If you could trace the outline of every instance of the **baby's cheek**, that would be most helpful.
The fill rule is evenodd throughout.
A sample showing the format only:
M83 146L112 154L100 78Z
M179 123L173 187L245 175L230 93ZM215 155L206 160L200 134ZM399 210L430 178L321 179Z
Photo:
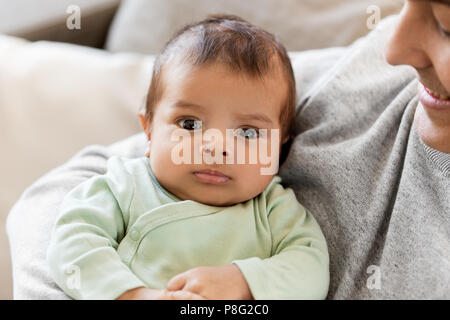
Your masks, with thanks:
M150 154L150 162L152 166L153 172L161 174L170 170L175 165L171 158L171 147L169 143L164 143L164 141L158 140L156 137L152 143Z
M238 177L239 183L243 192L247 194L249 198L255 197L265 189L273 178L273 175L266 175L261 172L263 167L258 164L253 165L247 165L245 170L241 172Z

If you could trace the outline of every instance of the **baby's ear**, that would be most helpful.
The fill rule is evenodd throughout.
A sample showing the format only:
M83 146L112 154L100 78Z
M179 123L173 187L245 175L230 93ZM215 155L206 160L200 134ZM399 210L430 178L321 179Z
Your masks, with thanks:
M142 113L139 113L139 118L141 127L144 132L145 132L148 139L149 141L151 137L151 135L149 122L148 120L144 113L140 112Z
M283 145L287 142L288 142L290 138L288 135L286 138L285 136L282 142L281 140L281 144Z

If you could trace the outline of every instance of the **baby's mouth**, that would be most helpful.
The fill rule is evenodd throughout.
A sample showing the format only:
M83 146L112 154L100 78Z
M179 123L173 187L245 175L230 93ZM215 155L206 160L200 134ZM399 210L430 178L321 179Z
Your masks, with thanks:
M200 181L213 184L224 184L230 181L232 179L218 171L214 170L202 170L200 171L194 172L194 174Z

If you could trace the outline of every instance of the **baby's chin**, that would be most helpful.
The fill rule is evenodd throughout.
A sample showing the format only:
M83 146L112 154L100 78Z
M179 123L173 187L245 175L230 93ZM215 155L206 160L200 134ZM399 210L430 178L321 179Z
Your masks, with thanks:
M204 189L205 185L203 188L199 189L192 188L190 194L185 196L190 199L206 205L221 207L232 206L240 203L244 203L258 196L262 192L265 190L264 186L254 187L256 186L250 186L246 189L239 188L236 186L232 186L231 188L217 189L213 187L205 187L208 189Z
M243 201L234 200L236 201L230 200L218 199L214 199L208 198L210 199L200 199L196 200L196 201L206 205L213 206L221 207L225 207L232 206Z
M236 198L231 198L233 197L228 198L222 194L222 196L218 197L203 195L200 197L191 197L192 199L193 200L206 205L220 207L226 207L236 205L236 204L248 201L252 197Z

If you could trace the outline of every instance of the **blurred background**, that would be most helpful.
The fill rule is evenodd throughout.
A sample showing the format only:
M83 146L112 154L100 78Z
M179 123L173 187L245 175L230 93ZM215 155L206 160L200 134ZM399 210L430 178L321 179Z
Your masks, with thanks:
M63 163L84 146L92 144L109 144L139 131L137 111L144 99L149 82L153 55L158 53L173 32L188 23L202 19L213 13L235 14L275 34L291 52L349 45L375 28L380 19L399 12L404 0L164 0L0 0L0 144L2 148L0 171L0 299L11 299L13 295L12 271L5 225L8 213L28 185L53 168Z

